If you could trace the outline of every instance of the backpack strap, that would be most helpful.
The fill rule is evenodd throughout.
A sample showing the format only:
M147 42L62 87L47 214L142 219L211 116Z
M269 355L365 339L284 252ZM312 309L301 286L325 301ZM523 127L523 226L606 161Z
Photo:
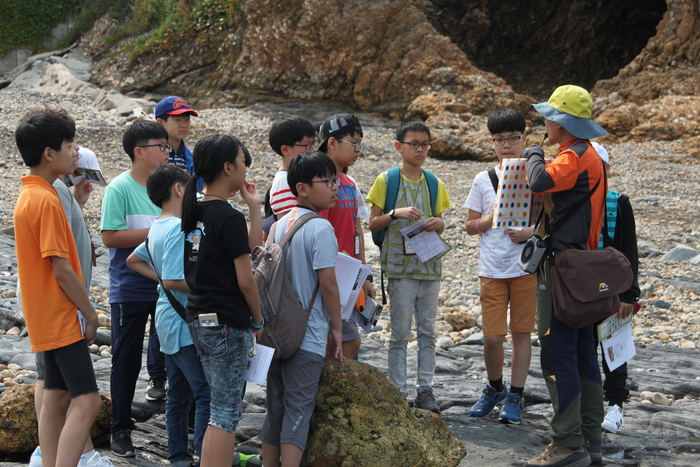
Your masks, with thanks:
M314 218L321 217L314 213L307 213L296 219L280 241L281 242L275 242L279 244L280 248L284 248L299 228L308 221ZM274 235L275 232L273 229L276 225L276 222L270 230L270 235ZM272 238L274 243L274 236Z
M490 168L487 172L492 184L494 190L497 194L499 182L497 174L495 168Z
M436 204L437 200L438 188L438 181L436 176L430 172L422 169L422 171L426 179L430 196L431 212L431 216L435 215Z
M303 215L294 221L290 229L285 234L283 238L278 242L274 242L277 223L276 221L271 227L268 238L271 238L273 243L277 243L282 250L291 239L298 229L311 219L321 217L314 213L308 213ZM307 310L308 312L312 308L320 288L320 281L317 281L317 283Z
M155 263L150 252L149 247L149 241L148 236L145 241L146 250L148 254L150 260L157 277L162 288L171 305L181 318L186 321L186 310L184 306L175 298L171 291L164 287L161 277L156 268Z

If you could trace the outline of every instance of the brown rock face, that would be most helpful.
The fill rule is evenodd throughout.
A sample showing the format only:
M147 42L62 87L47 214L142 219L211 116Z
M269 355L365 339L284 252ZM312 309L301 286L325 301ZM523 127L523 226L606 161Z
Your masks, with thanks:
M0 451L7 454L16 453L23 453L32 451L38 444L37 422L34 403L34 395L35 385L21 384L8 388L0 394ZM109 427L111 420L111 398L102 395L103 407L91 430L91 436L95 438L109 432Z
M593 90L595 97L600 97L596 102L596 113L594 117L602 126L623 139L639 141L652 139L663 140L689 139L688 150L697 157L700 146L700 128L698 124L700 113L700 82L698 75L700 68L700 3L696 0L666 0L668 10L657 27L657 33L635 59L620 71L613 79L599 81Z
M466 450L460 441L456 439L439 415L419 409L411 409L395 387L375 367L354 361L342 363L328 357L323 373L302 466L320 467L391 466L440 467L457 466L466 454Z
M537 99L517 92L528 93L543 101L558 84L578 84L590 89L596 100L594 118L611 133L607 140L688 139L690 149L700 147L697 122L700 109L700 82L697 78L700 53L700 8L698 0L628 0L595 3L589 0L508 2L493 0L379 0L375 1L311 0L247 0L236 4L235 13L186 27L181 35L165 32L162 47L154 44L139 51L133 38L107 47L105 40L118 32L118 25L106 15L80 43L97 62L92 78L101 86L120 90L182 95L199 107L253 102L262 94L321 103L325 101L341 102L354 108L381 112L395 118L418 117L427 120L435 134L432 155L450 158L493 159L485 126L486 117L496 108L515 108L539 125L542 119L528 107ZM190 9L194 2L181 2Z

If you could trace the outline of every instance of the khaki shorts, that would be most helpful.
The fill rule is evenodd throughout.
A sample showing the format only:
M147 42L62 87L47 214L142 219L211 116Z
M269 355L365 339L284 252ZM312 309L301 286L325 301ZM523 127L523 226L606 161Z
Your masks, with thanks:
M494 335L505 335L507 331L507 314L508 306L510 302L510 330L514 332L532 333L534 329L536 310L537 280L536 274L528 274L523 276L504 279L497 279L480 277L480 300L482 308L482 331L485 336Z

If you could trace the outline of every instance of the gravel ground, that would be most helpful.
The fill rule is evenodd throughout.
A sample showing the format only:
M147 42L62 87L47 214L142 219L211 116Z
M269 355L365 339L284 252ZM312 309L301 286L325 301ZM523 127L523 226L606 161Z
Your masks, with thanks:
M666 345L691 349L700 346L700 308L695 288L699 281L699 266L691 263L665 261L660 257L679 244L696 249L700 246L697 209L699 196L697 186L700 181L700 166L686 154L682 140L670 143L654 142L638 144L607 145L612 161L611 187L630 196L635 212L640 253L640 284L643 289L642 308L634 322L635 340L646 345ZM96 152L108 181L129 167L129 161L120 145L124 129L107 122L101 113L94 109L89 98L76 94L62 95L2 90L0 94L0 142L7 156L0 161L0 228L12 226L12 212L20 186L19 177L26 173L14 143L14 131L24 113L29 109L47 106L66 109L77 122L79 143ZM478 260L478 238L465 235L463 224L466 212L462 207L476 174L491 167L493 163L428 159L424 166L445 181L453 206L445 215L447 226L444 236L454 248L444 259L441 314L460 309L479 317L477 264ZM188 142L191 148L197 139L212 133L228 132L245 142L253 156L253 165L247 178L257 185L261 196L270 185L279 164L279 157L271 151L267 142L267 133L271 122L278 114L298 113L314 121L341 110L329 107L290 103L284 104L259 104L246 109L230 108L202 110L199 118L193 119L193 130ZM363 156L350 171L365 194L379 173L397 164L399 159L393 148L393 130L398 123L369 114L358 114L365 130L364 141L367 147ZM92 232L99 232L101 187L97 187L85 208L85 216ZM444 346L468 336L470 331L456 334L446 322L442 329L446 339ZM95 289L96 301L103 304L107 291ZM385 330L370 336L385 340L387 336ZM369 253L369 258L376 258L376 254Z

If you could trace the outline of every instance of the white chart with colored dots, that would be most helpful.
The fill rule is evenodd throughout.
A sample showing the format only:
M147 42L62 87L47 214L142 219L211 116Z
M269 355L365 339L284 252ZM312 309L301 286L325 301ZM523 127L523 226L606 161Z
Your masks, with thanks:
M505 228L520 229L531 226L536 222L543 205L544 199L543 195L536 195L531 192L526 177L526 159L503 159L502 163L503 169L496 196L496 203L492 225L493 228Z

